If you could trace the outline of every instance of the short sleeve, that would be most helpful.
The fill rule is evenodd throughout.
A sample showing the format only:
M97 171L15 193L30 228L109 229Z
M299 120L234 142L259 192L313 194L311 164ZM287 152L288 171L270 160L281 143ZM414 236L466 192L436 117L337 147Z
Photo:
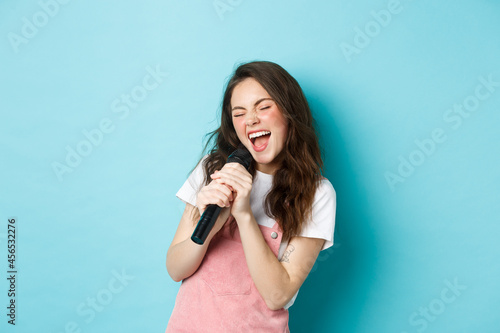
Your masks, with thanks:
M201 188L204 183L205 177L204 178L203 162L207 156L205 156L198 164L188 178L181 187L176 194L177 197L184 202L196 206L197 193Z
M326 239L322 249L322 251L332 246L334 241L335 216L336 212L336 193L331 183L325 178L324 178L316 190L314 202L313 202L311 219L305 223L299 236L304 237Z

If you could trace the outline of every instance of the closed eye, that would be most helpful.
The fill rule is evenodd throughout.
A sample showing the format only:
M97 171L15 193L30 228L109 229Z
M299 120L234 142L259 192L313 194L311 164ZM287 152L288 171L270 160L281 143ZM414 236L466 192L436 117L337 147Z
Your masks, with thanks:
M264 107L263 107L259 110L264 110L270 108L270 106L266 106Z

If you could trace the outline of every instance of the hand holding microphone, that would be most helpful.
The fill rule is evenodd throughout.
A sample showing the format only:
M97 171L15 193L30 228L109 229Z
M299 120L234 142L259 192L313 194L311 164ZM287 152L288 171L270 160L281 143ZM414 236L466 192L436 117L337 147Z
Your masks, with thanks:
M214 204L209 204L206 208L201 217L191 237L192 241L200 245L204 243L206 239L213 227L219 215L222 208L218 205ZM229 157L226 163L233 163L235 162L241 164L248 172L252 159L252 157L248 150L241 145L240 147L233 152Z

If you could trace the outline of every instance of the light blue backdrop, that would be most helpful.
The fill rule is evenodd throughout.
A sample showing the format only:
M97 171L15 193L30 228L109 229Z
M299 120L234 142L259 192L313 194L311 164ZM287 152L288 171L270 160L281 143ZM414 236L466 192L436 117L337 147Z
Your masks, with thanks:
M2 1L0 5L0 172L0 276L7 276L7 220L15 217L16 239L15 285L16 326L7 323L10 281L3 277L0 284L1 332L164 332L179 285L170 279L165 268L165 255L184 207L174 196L198 159L204 134L215 127L224 83L237 63L253 60L271 60L285 67L302 85L317 119L326 158L326 175L337 190L338 204L335 246L322 254L291 309L290 331L363 333L382 332L499 332L500 323L499 168L500 77L499 2L491 0L459 1L402 0L380 1L249 1L233 0L161 1Z

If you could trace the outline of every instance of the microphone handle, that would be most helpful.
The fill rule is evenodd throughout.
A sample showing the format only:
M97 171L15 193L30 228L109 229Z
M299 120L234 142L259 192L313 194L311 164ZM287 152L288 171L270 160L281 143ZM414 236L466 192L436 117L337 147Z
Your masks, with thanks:
M206 239L213 227L222 208L214 204L208 205L200 219L191 237L191 240L196 243L202 245Z

